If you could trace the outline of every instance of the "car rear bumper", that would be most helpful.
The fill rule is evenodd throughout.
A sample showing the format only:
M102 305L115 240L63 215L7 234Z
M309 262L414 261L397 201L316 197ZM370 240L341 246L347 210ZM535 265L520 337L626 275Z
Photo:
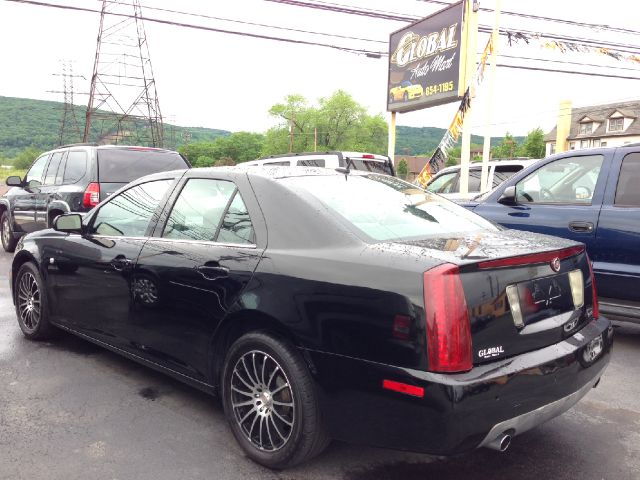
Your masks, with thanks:
M566 340L545 348L477 367L470 372L459 374L439 374L391 366L307 350L316 381L324 417L332 436L337 439L363 444L443 455L456 454L486 445L505 432L513 436L524 432L568 410L598 382L610 359L613 332L610 321L600 317ZM381 389L384 378L425 389L423 398ZM603 340L603 350L594 361L586 361L583 355L589 344L600 336Z

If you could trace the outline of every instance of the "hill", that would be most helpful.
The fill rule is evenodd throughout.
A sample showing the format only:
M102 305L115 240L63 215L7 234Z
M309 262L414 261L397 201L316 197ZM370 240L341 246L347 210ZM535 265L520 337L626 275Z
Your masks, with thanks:
M49 150L59 145L59 133L64 104L58 102L0 96L0 157L12 158L27 147L34 147L40 150ZM397 126L396 154L409 155L430 155L443 137L445 129L433 127L419 127ZM224 130L199 127L181 127L165 123L165 147L172 149L176 149L187 141L189 143L210 142L219 137L228 135L232 132ZM80 131L84 130L85 106L74 106L75 114L79 124ZM97 121L92 126L92 140L99 137ZM72 143L80 141L80 138L65 137L62 143ZM482 145L482 138L472 134L472 143ZM493 137L492 147L502 142L502 137ZM521 143L524 137L515 137L516 142Z
M60 102L38 100L0 96L0 157L12 158L27 147L35 147L41 150L49 150L59 145L59 133L64 104ZM186 139L190 142L212 141L221 136L229 135L230 131L197 127L183 127L165 124L165 131L166 147L172 149L179 147ZM84 129L86 107L76 105L74 108L80 131ZM80 138L64 138L64 143L80 142ZM97 126L93 124L92 133L93 138L98 137Z
M396 135L396 154L405 155L430 155L435 149L445 134L446 129L433 127L419 127L397 126ZM471 135L471 143L477 145L483 145L483 137L476 135ZM491 142L492 147L498 145L502 142L503 137L492 137ZM521 144L525 137L514 137L517 143Z

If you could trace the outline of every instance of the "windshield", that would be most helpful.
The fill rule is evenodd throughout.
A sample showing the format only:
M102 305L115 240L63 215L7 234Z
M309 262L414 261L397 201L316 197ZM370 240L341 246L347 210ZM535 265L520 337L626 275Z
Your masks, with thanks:
M342 176L317 176L291 177L280 180L296 189L303 189L315 197L328 209L369 238L380 241L420 238L484 230L496 231L497 227L482 218L459 206L441 197L429 193L397 178L382 175L373 174L365 176L360 175Z
M122 148L108 149L98 150L98 169L99 181L103 183L126 183L151 173L189 168L180 155L176 152L161 150Z

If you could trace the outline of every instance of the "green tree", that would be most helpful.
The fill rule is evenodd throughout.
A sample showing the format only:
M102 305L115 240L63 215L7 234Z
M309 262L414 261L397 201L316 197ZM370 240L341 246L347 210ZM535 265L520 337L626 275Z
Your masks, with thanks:
M27 169L33 162L43 151L39 149L34 147L27 147L18 154L13 160L13 166L17 169Z
M221 159L230 159L234 164L258 158L263 147L264 139L264 135L256 133L244 132L235 132L230 135L218 137L212 142L199 142L181 146L179 150L192 165L199 167L209 166L213 164L218 164Z
M511 158L515 157L518 151L518 143L508 131L502 140L500 144L493 148L492 153L492 158L498 159Z
M518 151L518 155L533 158L543 158L545 154L544 131L539 127L530 131L519 148Z
M397 175L405 179L408 174L408 165L405 159L401 159L398 164L397 169Z
M345 150L367 151L373 153L385 153L387 142L387 125L382 115L369 115L364 107L356 102L348 93L339 90L329 97L318 99L318 106L311 106L302 95L288 95L284 102L275 105L268 111L271 115L279 119L281 123L266 133L262 151L263 155L302 151Z

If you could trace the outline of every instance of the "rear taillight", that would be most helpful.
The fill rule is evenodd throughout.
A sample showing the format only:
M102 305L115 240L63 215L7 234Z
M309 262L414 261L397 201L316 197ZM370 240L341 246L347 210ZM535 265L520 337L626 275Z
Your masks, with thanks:
M97 205L100 201L100 187L99 183L90 183L87 187L84 192L82 205L85 207L93 207Z
M598 301L596 284L591 261L587 254L587 261L589 268L590 275L592 288L592 303L593 317L597 319L599 316L599 305Z
M451 264L443 264L424 273L424 295L427 335L427 342L429 365L429 370L437 372L458 372L470 370L472 366L472 343L468 311L458 266Z

